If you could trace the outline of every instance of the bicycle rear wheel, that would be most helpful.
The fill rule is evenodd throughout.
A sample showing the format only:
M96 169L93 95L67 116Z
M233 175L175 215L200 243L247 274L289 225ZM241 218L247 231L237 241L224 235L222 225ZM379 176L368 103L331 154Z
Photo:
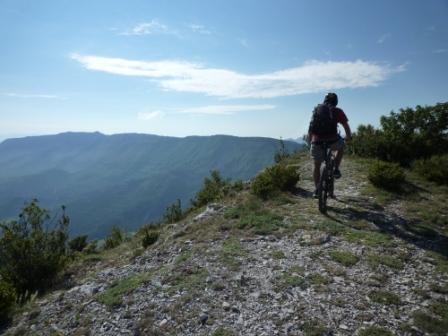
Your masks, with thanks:
M328 180L328 171L326 166L324 165L321 170L320 179L318 189L318 203L319 211L323 213L326 213L327 209L327 205L328 191L329 193L328 187L329 189Z

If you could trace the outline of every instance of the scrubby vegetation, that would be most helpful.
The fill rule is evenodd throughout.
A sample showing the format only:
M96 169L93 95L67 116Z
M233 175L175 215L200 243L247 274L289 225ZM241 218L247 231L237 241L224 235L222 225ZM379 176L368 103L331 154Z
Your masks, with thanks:
M277 194L281 191L292 191L301 177L297 171L297 167L293 166L289 166L281 162L277 164L267 168L256 176L256 177L252 183L252 193L263 199L267 199Z
M71 251L75 251L79 252L83 251L83 249L87 247L88 244L87 241L88 236L86 235L81 235L83 236L78 236L69 241L68 245Z
M169 206L167 208L164 215L164 222L169 223L174 223L182 219L184 214L183 213L180 199L177 199L177 201Z
M448 154L443 155L437 155L433 156L428 159L421 159L414 162L412 166L413 170L426 179L440 184L448 185Z
M229 192L230 186L230 181L223 178L217 169L211 172L211 176L205 178L202 188L198 191L195 197L191 202L193 207L200 207L216 200L221 199Z
M113 226L110 234L106 237L104 245L104 249L110 249L114 248L118 246L124 241L125 235L123 231L118 227L117 226Z
M11 311L14 306L16 299L16 294L14 289L13 286L6 282L0 280L0 324L8 319Z
M370 167L368 173L368 178L372 184L378 187L383 188L387 190L394 191L399 191L401 188L405 180L405 174L403 169L398 164L381 161L375 161Z
M448 150L448 103L440 103L433 106L418 106L414 109L410 108L402 109L397 113L391 112L389 116L382 116L380 120L381 127L377 129L370 125L362 125L358 127L357 131L354 135L349 147L351 153L359 156L377 158L381 160L396 162L404 166L408 166L413 161L419 159L427 159L434 155L446 154Z
M154 244L158 239L160 235L160 227L157 225L144 225L140 230L142 237L141 241L143 248L147 249L146 248Z
M8 222L0 224L1 231L0 238L0 277L15 288L19 302L25 302L34 292L42 292L52 284L58 274L63 268L67 260L67 248L69 217L64 213L66 208L62 207L62 212L53 229L48 229L56 219L50 217L50 212L39 207L37 200L33 200L23 208L18 220Z

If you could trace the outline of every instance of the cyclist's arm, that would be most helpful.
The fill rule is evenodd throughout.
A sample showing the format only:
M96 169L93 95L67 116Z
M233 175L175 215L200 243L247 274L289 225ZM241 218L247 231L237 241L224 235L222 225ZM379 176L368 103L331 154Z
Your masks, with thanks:
M352 135L351 130L349 125L347 121L341 123L345 131L346 136L345 139L349 141L350 139L351 141Z

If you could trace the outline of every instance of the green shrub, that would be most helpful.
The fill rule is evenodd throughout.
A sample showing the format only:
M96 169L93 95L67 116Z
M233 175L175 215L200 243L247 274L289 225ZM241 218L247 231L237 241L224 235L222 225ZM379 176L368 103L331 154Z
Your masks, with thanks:
M124 234L122 230L116 226L113 226L110 234L106 237L104 247L104 249L111 249L116 247L120 245L124 240Z
M244 185L242 180L237 180L232 183L232 186L231 186L234 191L242 191L244 189Z
M405 174L403 169L398 164L381 161L377 161L369 167L368 178L373 185L380 188L392 191L400 191L401 187L405 180Z
M98 252L97 247L98 249L98 242L97 240L93 240L92 242L91 240L83 250L83 253L90 254L96 253Z
M354 154L365 157L371 157L386 161L390 161L399 163L403 166L407 166L414 160L431 157L433 155L447 154L448 150L448 139L447 135L448 127L448 103L446 102L430 106L400 109L398 113L392 112L387 116L382 116L380 120L381 127L377 129L370 125L360 125L357 130L353 135L353 139L348 145L348 151Z
M251 189L252 193L263 199L267 199L274 195L280 191L288 191L293 189L300 178L299 174L296 167L290 166L280 163L273 166L267 168L256 176L256 177L252 183Z
M448 155L436 155L438 156L433 156L429 159L425 160L420 160L414 161L412 166L413 170L426 179L441 184L448 185Z
M69 241L68 245L71 251L76 251L81 252L87 245L87 240L88 236L86 235L81 235L83 236L78 236Z
M230 181L223 179L218 170L211 171L211 176L205 178L202 188L198 191L194 198L191 202L193 207L197 208L207 204L214 201L221 199L228 194L231 188Z
M164 215L164 221L167 223L175 223L179 221L183 218L183 213L180 199L177 199L177 201L169 206L167 208Z
M158 226L152 225L147 225L142 229L143 233L143 236L141 241L142 243L143 248L145 248L145 249L149 246L154 244L158 239L160 235L160 229Z
M14 306L16 299L16 294L14 288L9 284L5 282L0 280L0 323L6 321L8 318L11 311Z
M26 301L33 293L45 290L53 283L57 275L63 268L67 260L67 246L69 218L65 215L65 207L62 207L62 213L53 230L48 230L50 215L48 211L39 207L37 200L33 200L23 208L18 220L4 223L0 223L0 271L0 277L5 281L13 285L20 303Z

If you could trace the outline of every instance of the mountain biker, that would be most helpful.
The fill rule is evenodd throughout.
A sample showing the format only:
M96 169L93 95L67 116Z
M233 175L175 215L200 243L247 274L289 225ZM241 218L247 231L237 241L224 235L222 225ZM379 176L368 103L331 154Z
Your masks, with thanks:
M337 127L338 123L342 125L345 131L345 138L348 142L351 138L351 130L346 116L343 110L336 107L338 103L338 96L334 93L327 93L322 104L320 104L314 109L308 132L308 138L311 143L310 153L314 162L313 173L313 177L315 185L314 197L317 197L317 192L320 176L320 168L325 155L321 142L323 141L330 143L330 147L333 151L337 151L335 159L335 163L334 178L338 179L342 176L339 168L343 155L343 151L345 144L344 140L338 133Z

